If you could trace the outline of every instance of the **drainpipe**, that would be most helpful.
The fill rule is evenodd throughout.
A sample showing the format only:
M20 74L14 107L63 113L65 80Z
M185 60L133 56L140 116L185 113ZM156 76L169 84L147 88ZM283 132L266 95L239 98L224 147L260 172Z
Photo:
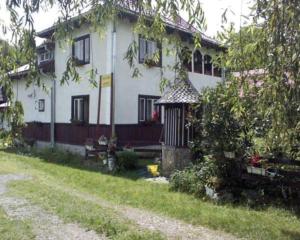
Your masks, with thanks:
M115 133L115 96L116 76L115 72L116 68L116 22L114 18L113 22L112 39L112 77L113 77L112 82L112 89L111 108L112 113L111 114L111 135L113 138L116 134Z
M51 95L51 118L50 129L50 133L51 147L54 148L55 146L55 115L56 97L56 80L54 79L52 80Z
M52 83L50 97L51 107L51 111L50 128L50 138L51 148L54 148L55 144L55 135L54 137L55 131L55 113L56 95L56 80L54 79L53 78ZM46 76L50 76L45 73L44 73L43 69L40 69L41 76L42 75L48 77Z

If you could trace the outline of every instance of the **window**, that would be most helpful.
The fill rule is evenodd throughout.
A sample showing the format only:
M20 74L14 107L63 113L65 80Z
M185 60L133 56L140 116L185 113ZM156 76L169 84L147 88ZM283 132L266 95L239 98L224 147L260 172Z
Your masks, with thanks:
M203 69L202 71L202 55L200 51L198 50L197 49L194 53L194 72L198 73L202 73Z
M192 54L191 50L187 47L184 47L181 52L181 56L180 56L183 66L187 71L191 72L192 70Z
M73 57L77 63L77 64L81 65L88 64L90 61L90 36L88 35L84 36L83 36L74 40L74 43L72 49L72 53Z
M81 122L88 123L89 121L89 95L84 95L86 96L73 96L72 99L72 114L71 121L76 122Z
M155 96L151 96L139 95L138 110L139 108L138 114L140 123L145 122L160 122L160 115L161 111L160 110L160 106L155 105L155 103L160 97Z
M142 37L139 37L139 63L144 63L149 64L155 66L161 66L161 57L162 59L161 52L161 45L155 41L146 39Z
M212 75L212 63L211 59L212 60L210 56L209 55L205 55L204 58L204 74L208 75Z
M39 56L39 62L42 62L52 59L52 52L51 52L45 51L47 52L40 53Z
M214 76L218 77L222 77L222 69L218 67L214 67Z
M38 102L38 111L40 112L44 112L45 110L45 100L43 99L39 99Z

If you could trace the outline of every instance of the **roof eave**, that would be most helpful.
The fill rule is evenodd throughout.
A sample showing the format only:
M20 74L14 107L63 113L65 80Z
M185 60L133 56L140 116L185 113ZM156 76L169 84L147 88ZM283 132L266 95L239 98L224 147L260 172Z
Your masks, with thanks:
M36 36L40 37L41 38L52 38L55 31L56 25L53 26L48 28L37 33ZM186 29L183 29L177 26L172 25L168 23L166 23L166 25L167 29L172 31L177 30L182 33L185 34L187 34L187 36L193 38L195 33L197 32L193 32ZM215 42L217 41L202 38L201 40L203 45L204 46L208 46L213 48L222 49L226 49L226 47L222 46L221 43ZM123 10L120 12L121 15L124 14L131 17L137 18L137 13L134 12L130 10L125 9L121 9ZM79 16L75 16L73 20L77 20ZM203 36L206 36L202 33L199 33Z

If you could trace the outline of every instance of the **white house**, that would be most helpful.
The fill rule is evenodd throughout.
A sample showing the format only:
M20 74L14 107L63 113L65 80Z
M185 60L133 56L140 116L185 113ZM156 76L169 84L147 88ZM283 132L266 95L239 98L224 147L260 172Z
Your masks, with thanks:
M132 29L133 25L131 17L136 13L125 11L123 15L114 22L108 23L105 34L101 36L86 24L79 27L73 32L74 40L74 45L65 44L61 46L53 36L55 25L38 33L39 37L43 38L47 41L37 49L38 55L38 61L42 76L41 78L48 90L35 86L26 87L26 82L23 77L27 71L25 67L12 75L15 99L22 102L25 114L25 119L27 126L24 130L24 136L36 140L40 143L53 143L74 149L81 147L87 138L97 139L102 135L110 136L115 133L119 145L129 144L134 145L147 145L158 144L162 132L163 111L154 105L155 101L161 96L160 88L161 74L161 67L171 65L175 62L175 56L167 56L163 50L165 46L161 46L162 50L160 62L157 66L147 67L143 64L146 57L158 48L157 44L134 33ZM220 45L214 40L202 35L202 48L192 53L192 62L188 67L190 81L199 92L203 87L214 86L221 78L221 71L213 67L211 61L211 56L221 49ZM137 64L143 76L132 78L132 70L124 57L130 44L135 37L138 43L139 58ZM60 80L66 68L67 61L73 56L79 61L77 69L82 79L80 82L69 81L68 84L60 85ZM177 23L170 24L169 28L178 30L185 39L192 39L192 33L186 26L186 22L180 18ZM89 80L89 73L90 69L96 69L96 80L101 82L100 86L92 86ZM175 73L171 71L164 71L164 77L175 80Z

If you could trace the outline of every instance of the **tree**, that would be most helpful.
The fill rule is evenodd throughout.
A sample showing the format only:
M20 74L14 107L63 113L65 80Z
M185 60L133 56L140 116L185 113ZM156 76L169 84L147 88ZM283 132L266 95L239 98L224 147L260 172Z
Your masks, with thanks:
M263 138L264 146L264 151L269 153L280 154L293 159L300 159L300 54L300 6L298 1L292 0L257 0L253 10L253 19L250 25L243 28L237 33L231 28L220 35L222 39L228 47L228 51L221 56L216 60L228 70L226 83L225 87L230 96L224 104L231 106L231 112L242 127L241 137L246 141L253 141L255 137L259 135ZM239 74L232 74L235 72Z

